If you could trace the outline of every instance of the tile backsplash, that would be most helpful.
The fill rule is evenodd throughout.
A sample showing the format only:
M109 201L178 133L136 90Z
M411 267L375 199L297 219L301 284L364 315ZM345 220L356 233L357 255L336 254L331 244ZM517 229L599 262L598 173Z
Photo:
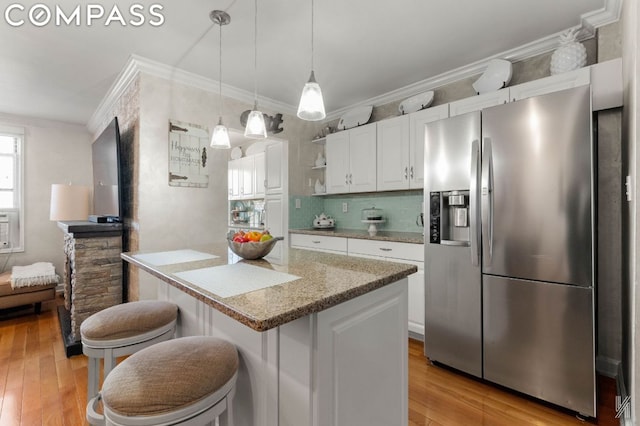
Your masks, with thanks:
M423 227L416 224L417 215L422 212L423 196L423 190L409 191L358 194L328 195L320 197L298 196L291 196L289 202L290 229L311 227L314 216L323 212L336 220L336 226L340 228L355 229L367 229L368 225L361 222L361 211L366 208L376 207L383 210L383 215L386 221L378 226L379 230L407 232L423 232ZM348 211L343 213L343 203L347 204ZM300 200L300 208L296 210L296 199Z

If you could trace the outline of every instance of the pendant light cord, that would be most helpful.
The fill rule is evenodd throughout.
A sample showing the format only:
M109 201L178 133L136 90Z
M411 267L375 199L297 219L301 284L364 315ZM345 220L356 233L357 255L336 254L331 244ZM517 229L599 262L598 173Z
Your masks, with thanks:
M314 0L311 0L311 69L313 73L314 67Z
M219 85L220 107L220 121L222 120L223 108L222 84L222 23L220 23L219 40Z
M257 73L258 75L257 60L257 44L258 22L258 1L256 0L254 2L254 110L257 110L257 102L258 98L257 97L258 90L257 88L258 82Z

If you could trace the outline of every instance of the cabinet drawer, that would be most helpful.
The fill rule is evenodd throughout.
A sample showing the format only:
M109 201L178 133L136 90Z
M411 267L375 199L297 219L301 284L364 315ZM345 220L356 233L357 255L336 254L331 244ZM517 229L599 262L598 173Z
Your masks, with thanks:
M393 259L400 259L411 260L420 262L424 262L424 244L418 244L372 240L356 239L350 238L348 242L348 250L349 254L360 254L374 256L381 256Z
M340 252L346 255L347 249L347 239L342 237L331 237L315 235L301 234L290 234L290 241L291 247L295 248L310 249L320 251Z

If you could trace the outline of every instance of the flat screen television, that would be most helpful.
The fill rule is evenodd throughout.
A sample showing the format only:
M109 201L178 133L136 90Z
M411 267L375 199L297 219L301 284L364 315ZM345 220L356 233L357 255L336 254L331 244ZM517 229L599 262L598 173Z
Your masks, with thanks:
M89 219L95 222L121 222L123 214L122 203L121 158L120 135L117 117L114 118L92 145L93 187L93 214Z

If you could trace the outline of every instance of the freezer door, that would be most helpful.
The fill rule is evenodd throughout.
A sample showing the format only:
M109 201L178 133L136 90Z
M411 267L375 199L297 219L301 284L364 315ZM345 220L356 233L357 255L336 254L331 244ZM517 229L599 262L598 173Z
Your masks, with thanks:
M594 327L594 297L593 288L528 281L483 275L484 375L485 379L592 417L596 416Z
M436 361L478 377L482 377L481 279L479 266L473 266L470 261L469 247L451 246L427 243L425 249L426 254L425 273L426 284L425 291L425 355L432 361Z
M486 109L482 113L482 186L483 272L496 275L585 286L593 285L593 212L593 173L590 97L589 85Z
M478 377L482 377L481 278L479 259L479 240L477 203L480 126L480 114L475 112L427 124L425 134L425 206L431 206L430 193L434 192L458 190L469 191L469 227L459 228L453 231L465 230L468 236L465 242L463 237L455 241L436 240L441 243L429 243L429 237L425 246L425 353L429 358ZM432 220L428 219L426 226L430 226Z

